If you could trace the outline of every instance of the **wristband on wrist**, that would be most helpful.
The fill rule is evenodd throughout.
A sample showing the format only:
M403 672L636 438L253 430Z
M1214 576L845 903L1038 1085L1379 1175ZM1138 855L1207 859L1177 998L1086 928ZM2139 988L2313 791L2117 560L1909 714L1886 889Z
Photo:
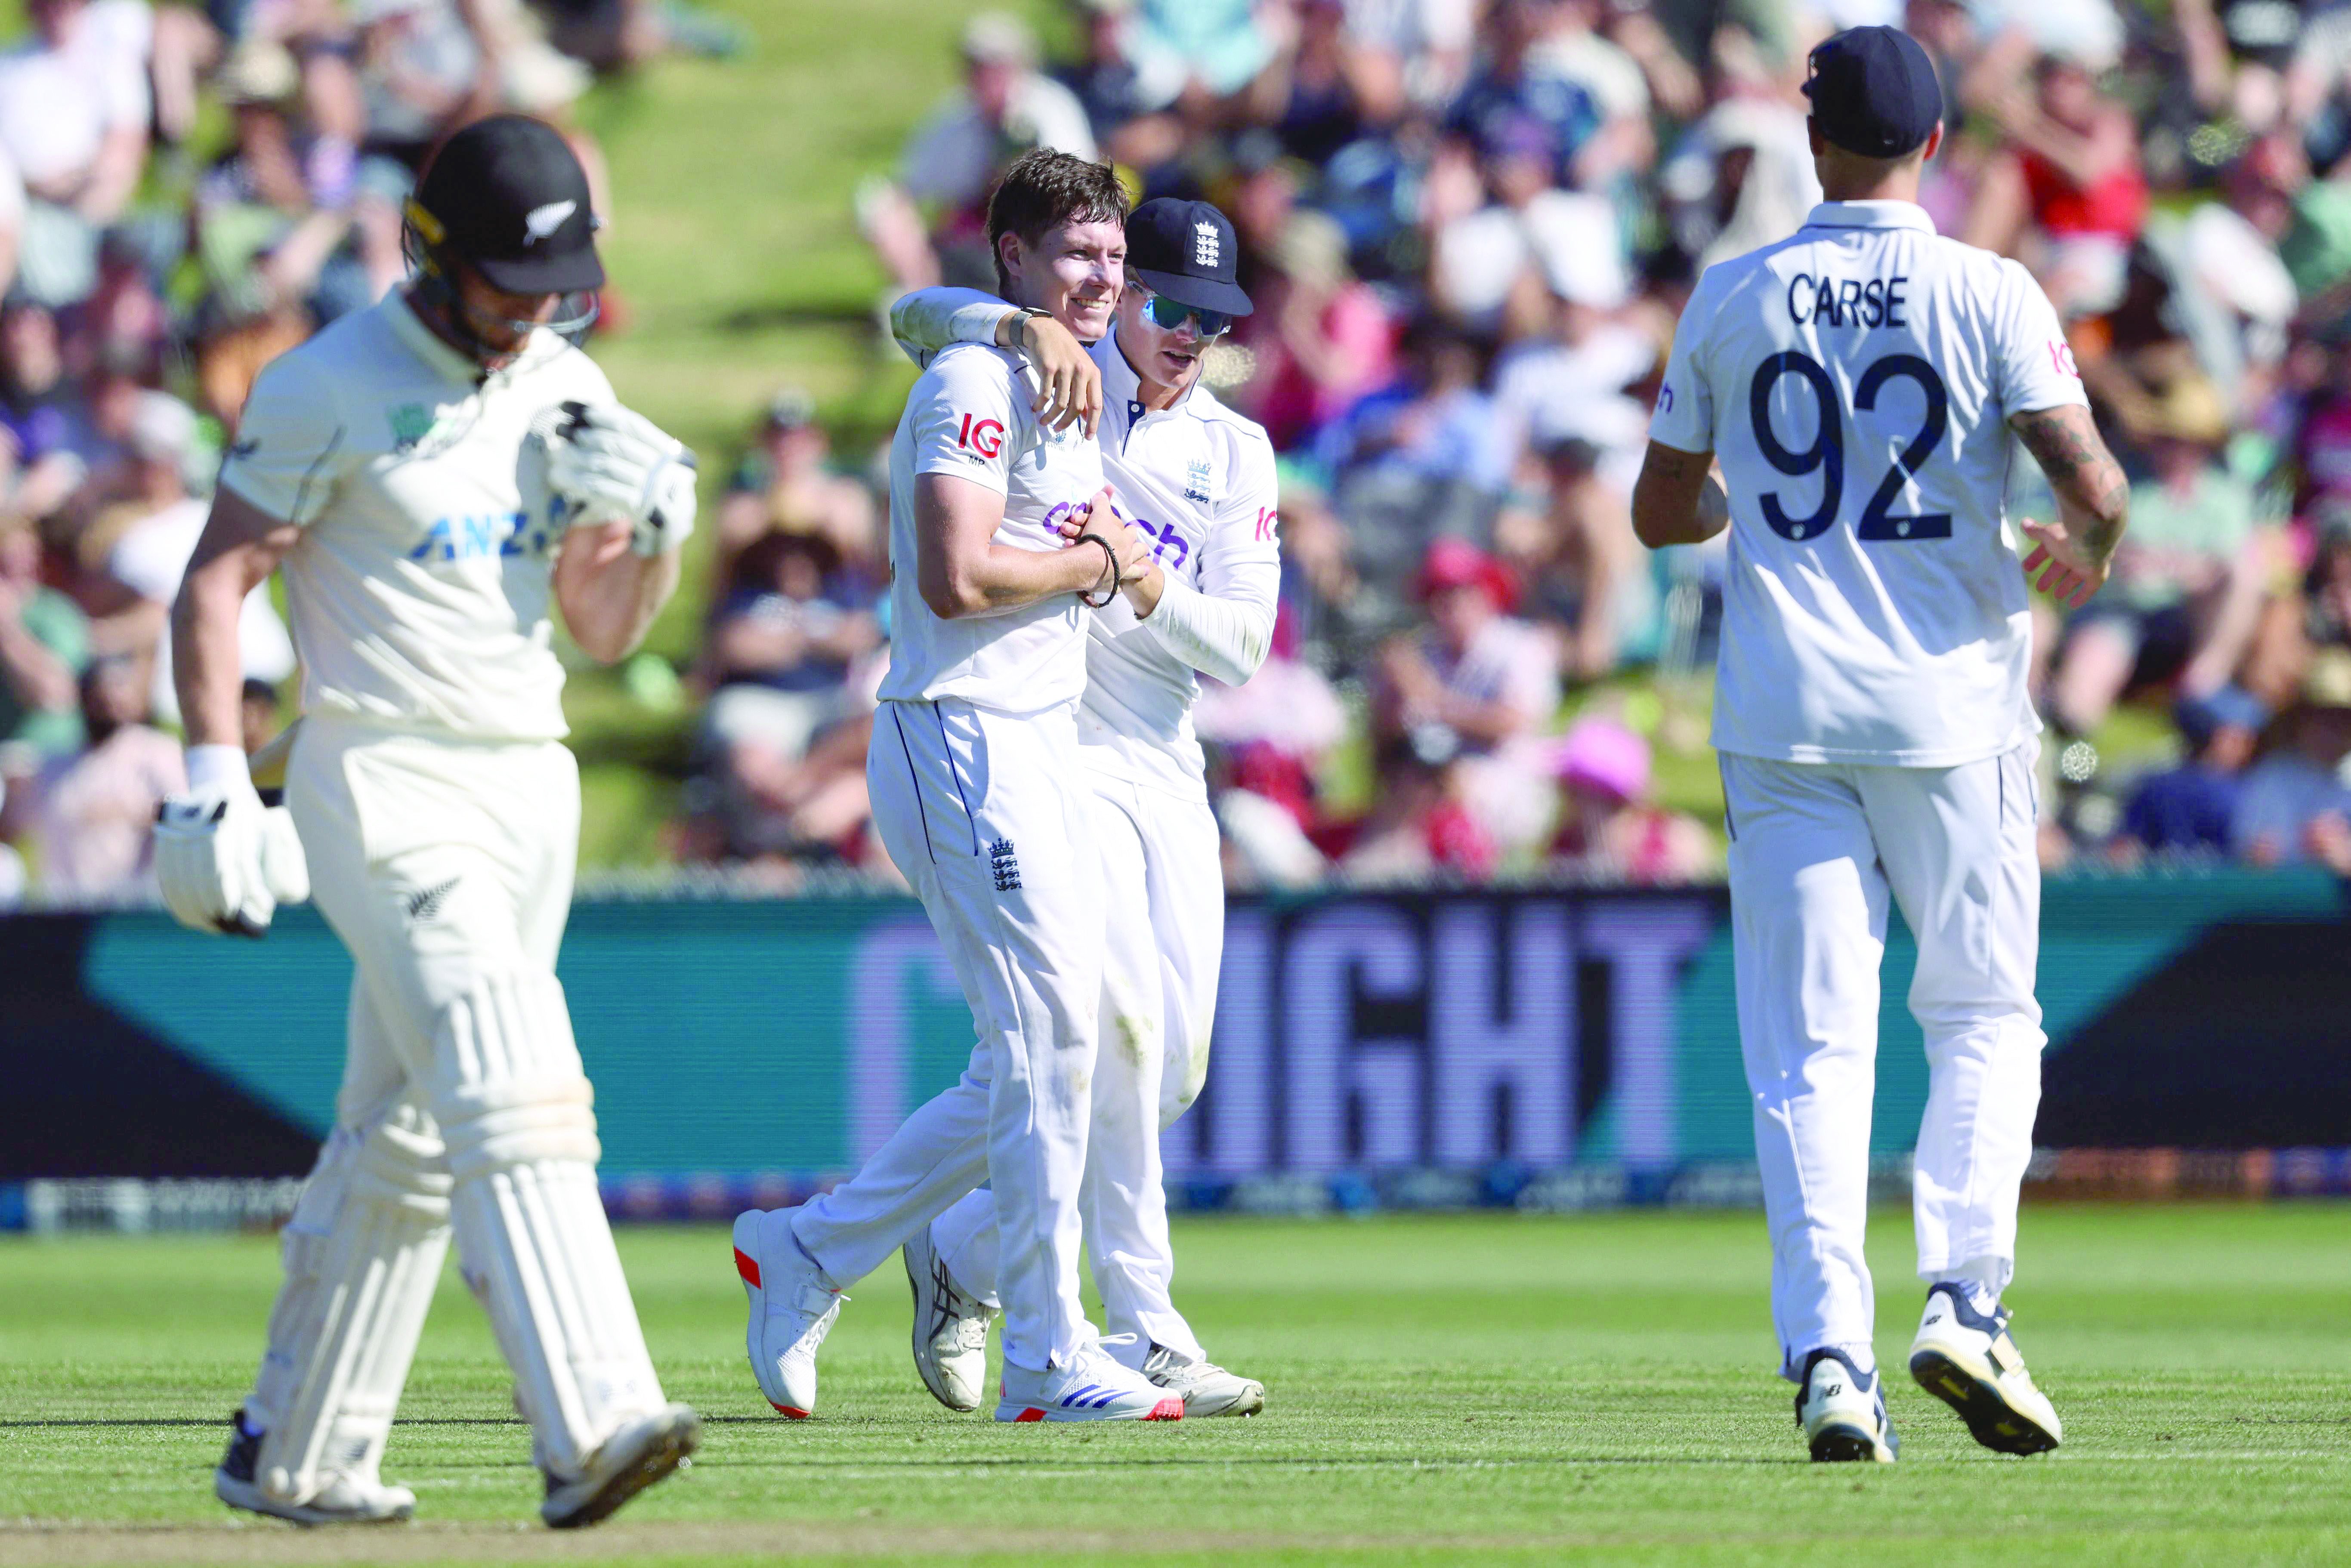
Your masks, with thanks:
M1120 585L1120 567L1114 548L1108 539L1098 534L1087 532L1079 535L1074 543L1091 542L1101 547L1104 552L1106 563L1105 578L1109 587L1081 591L1080 596L1082 602L1092 608L1101 608L1109 604L1116 597ZM1101 596L1097 598L1092 595L1098 591Z
M192 793L234 793L240 785L250 789L250 776L246 756L240 747L229 744L207 744L190 747L185 757L189 788Z

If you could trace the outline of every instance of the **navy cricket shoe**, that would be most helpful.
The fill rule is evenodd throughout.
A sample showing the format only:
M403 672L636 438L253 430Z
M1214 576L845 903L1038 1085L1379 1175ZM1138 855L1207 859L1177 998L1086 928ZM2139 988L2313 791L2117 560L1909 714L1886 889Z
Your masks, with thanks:
M1985 1314L1970 1304L1965 1285L1947 1281L1932 1285L1909 1360L1910 1373L1920 1386L1949 1405L1963 1419L1977 1442L1998 1452L2025 1456L2054 1449L2062 1442L2062 1425L2051 1402L2034 1385L2007 1327L2011 1314L2003 1306Z
M1805 1437L1812 1458L1817 1462L1895 1462L1900 1445L1888 1417L1877 1373L1862 1374L1844 1353L1823 1347L1807 1354L1795 1402L1795 1418Z

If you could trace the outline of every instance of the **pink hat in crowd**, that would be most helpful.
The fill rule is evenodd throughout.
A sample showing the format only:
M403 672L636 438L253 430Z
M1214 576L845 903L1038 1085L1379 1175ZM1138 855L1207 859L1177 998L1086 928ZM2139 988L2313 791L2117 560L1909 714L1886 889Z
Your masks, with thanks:
M1627 802L1639 799L1646 791L1650 771L1650 747L1641 736L1615 719L1593 716L1577 720L1561 742L1552 757L1553 772L1563 784L1585 789Z

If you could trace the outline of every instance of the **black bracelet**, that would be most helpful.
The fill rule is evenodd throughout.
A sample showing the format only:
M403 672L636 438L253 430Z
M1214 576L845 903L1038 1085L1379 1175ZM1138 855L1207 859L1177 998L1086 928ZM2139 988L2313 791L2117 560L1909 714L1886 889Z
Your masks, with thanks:
M1072 543L1092 542L1101 547L1105 552L1109 587L1099 599L1092 596L1092 591L1081 591L1081 601L1091 608L1104 608L1115 598L1120 583L1120 566L1114 548L1104 537L1090 532L1082 532Z

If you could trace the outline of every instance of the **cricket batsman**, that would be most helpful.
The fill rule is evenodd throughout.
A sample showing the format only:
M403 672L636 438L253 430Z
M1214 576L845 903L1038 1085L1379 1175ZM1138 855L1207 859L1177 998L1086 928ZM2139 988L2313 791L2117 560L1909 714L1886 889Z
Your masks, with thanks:
M1652 548L1731 533L1714 727L1725 787L1738 1011L1771 1242L1773 1317L1800 1425L1814 1460L1892 1460L1896 1447L1872 1350L1875 1297L1863 1248L1879 989L1889 902L1898 902L1919 950L1908 1002L1924 1032L1931 1086L1916 1146L1914 1199L1918 1274L1928 1290L1908 1370L1990 1448L2023 1455L2056 1448L2062 1424L2017 1353L2001 1298L2014 1270L2020 1186L2030 1154L2044 1041L2037 1001L2036 716L2027 696L2029 577L2062 605L2078 605L2099 587L2126 523L2127 486L2099 436L2053 308L2022 265L1939 236L1917 200L1922 169L1943 139L1941 91L1925 48L1892 27L1855 26L1811 54L1811 147L1826 199L1792 238L1708 268L1680 319L1634 501L1635 531ZM2042 465L2061 517L2021 526L2034 546L2023 561L2003 506L2012 430Z
M892 653L867 762L873 821L888 853L920 897L962 984L979 1037L962 1081L917 1110L848 1183L795 1209L745 1212L734 1225L735 1263L749 1299L747 1348L760 1390L780 1414L804 1419L816 1406L816 1352L840 1312L841 1292L983 1180L995 1191L1005 1325L998 1421L1180 1420L1184 1403L1105 1352L1080 1299L1081 1183L1085 1176L1106 905L1094 857L1078 714L1087 675L1087 604L1107 605L1151 568L1143 539L1108 507L1100 451L1091 434L1041 420L1022 356L984 341L942 351L916 382L893 442L891 460ZM1015 161L989 202L987 231L1004 297L1091 340L1105 333L1123 283L1127 201L1111 167L1042 149Z
M559 1529L594 1522L674 1469L697 1444L695 1414L664 1398L597 1192L597 1121L554 966L572 890L580 804L576 765L566 747L549 598L583 651L608 663L632 650L678 580L677 549L695 522L694 464L685 447L616 403L604 374L574 344L603 279L587 178L561 137L543 122L500 115L451 138L424 172L406 214L414 279L277 360L259 377L173 614L177 687L188 733L190 792L165 803L157 830L156 869L168 906L189 926L257 936L305 881L356 963L338 1118L284 1235L285 1272L258 1375L235 1422L214 1490L229 1505L308 1524L405 1519L415 1498L378 1476L389 1428L454 1228L464 1276L491 1318L546 1482L541 1518ZM237 610L246 592L282 566L304 673L303 718L287 763L285 810L263 810L238 746Z
M1227 216L1207 204L1163 198L1141 205L1126 222L1127 276L1113 333L1083 350L1060 325L973 291L935 288L906 297L892 312L894 335L920 356L963 338L1027 346L1049 391L1068 387L1061 414L1097 415L1113 504L1150 547L1151 570L1089 619L1079 737L1105 910L1099 1051L1081 1209L1113 1354L1185 1401L1186 1417L1252 1415L1263 1407L1264 1385L1213 1364L1170 1295L1174 1269L1159 1154L1160 1133L1192 1103L1205 1081L1225 925L1220 844L1191 716L1201 673L1238 685L1255 674L1270 644L1279 591L1278 485L1270 439L1198 383L1207 350L1252 303L1237 283L1238 237ZM979 1406L988 1319L997 1303L998 1232L993 1192L977 1191L907 1241L904 1255L914 1296L914 1359L927 1389L952 1410ZM1087 371L1079 391L1063 367Z

